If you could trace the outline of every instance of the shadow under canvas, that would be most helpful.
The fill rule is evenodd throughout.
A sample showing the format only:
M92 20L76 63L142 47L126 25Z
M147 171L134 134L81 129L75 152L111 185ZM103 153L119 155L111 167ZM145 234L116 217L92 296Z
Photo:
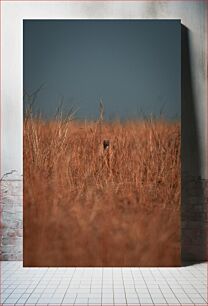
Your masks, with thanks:
M202 165L201 154L199 144L199 133L196 112L196 107L197 101L194 95L193 88L193 84L194 80L193 73L191 66L190 33L188 28L182 25L181 30L181 92L182 96L181 101L181 121L182 125L181 130L181 163L182 167L181 180L182 193L181 194L181 218L182 222L181 231L181 243L182 261L183 265L186 265L207 260L207 249L206 245L207 241L207 230L206 219L207 203L206 192L208 184L206 180L202 179L201 171Z

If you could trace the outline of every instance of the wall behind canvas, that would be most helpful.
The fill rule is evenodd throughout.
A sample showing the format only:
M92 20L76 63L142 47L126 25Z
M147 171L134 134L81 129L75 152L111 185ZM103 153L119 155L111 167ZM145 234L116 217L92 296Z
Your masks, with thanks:
M1 215L2 223L1 260L22 259L22 132L23 114L22 79L23 19L65 19L76 18L82 19L109 18L114 19L118 18L153 19L180 19L183 25L182 32L182 256L185 261L194 260L203 260L207 256L205 246L207 224L206 213L207 169L207 124L206 120L207 108L207 80L206 67L207 63L205 38L207 30L206 18L207 8L205 1L196 2L188 1L167 2L163 1L121 2L72 2L34 2L20 1L16 2L2 2L1 19L2 27L1 31L2 79L1 108L1 174L2 180Z

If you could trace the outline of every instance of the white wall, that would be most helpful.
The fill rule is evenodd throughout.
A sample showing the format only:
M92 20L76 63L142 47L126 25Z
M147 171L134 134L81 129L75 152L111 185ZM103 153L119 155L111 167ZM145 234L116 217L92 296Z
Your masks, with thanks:
M131 18L136 19L181 19L181 22L189 29L190 57L190 70L192 75L193 97L194 104L193 109L196 116L196 126L199 142L199 149L201 160L199 164L199 169L192 170L192 158L190 158L192 152L186 151L187 159L186 170L189 175L200 175L204 178L208 177L206 160L207 128L206 122L207 112L207 95L206 97L207 84L206 69L207 59L205 59L206 46L205 35L205 24L206 20L205 16L206 6L205 2L201 1L123 1L119 2L107 1L62 1L3 1L1 15L2 33L1 37L2 67L1 118L1 176L12 170L18 171L7 177L10 179L21 178L23 171L22 129L23 117L23 100L22 96L23 80L23 19L91 19L108 18L112 19L123 18L127 19ZM190 105L187 103L187 112Z

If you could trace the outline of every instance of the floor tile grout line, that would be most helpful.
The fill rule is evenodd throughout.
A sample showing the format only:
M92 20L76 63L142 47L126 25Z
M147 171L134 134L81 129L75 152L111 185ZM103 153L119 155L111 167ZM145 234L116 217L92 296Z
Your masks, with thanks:
M166 283L169 287L171 289L168 282L166 280L162 274L160 270L161 269L157 269L158 272L162 277L165 281ZM162 290L161 289L159 284L158 287L159 287L163 297L164 297L165 300L167 304L168 304L168 303L164 295ZM174 295L179 304L180 305L181 305L180 301L179 301L175 295ZM151 275L152 274L154 279L155 279L153 274L151 271ZM173 293L173 294L175 293L171 290Z
M194 285L193 287L198 293L202 298L203 299L205 300L205 302L207 302L208 304L208 301L206 301L196 287ZM190 273L195 277L195 276L191 271ZM197 269L198 271L200 270L198 269ZM206 276L207 276L207 275L206 274ZM207 283L207 285L208 285L208 284Z
M101 306L102 304L102 300L103 286L103 275L104 271L103 273L103 267L101 271L102 271L102 275L101 278L102 276L101 283Z
M173 278L176 280L177 283L180 285L180 287L183 291L185 295L186 295L190 301L194 302L191 299L189 296L185 291L184 288L181 285L180 283L178 283L178 280L173 275L171 272ZM186 279L186 278L185 278ZM193 286L193 285L192 286ZM193 288L194 288L194 287ZM202 298L203 298L203 297Z
M152 296L150 292L145 279L143 275L142 270L140 270L141 272L142 277L146 285L148 291L153 304L154 306L154 300L153 302Z
M80 271L78 270L81 269L81 273L82 271L81 275L85 274L84 273L84 272L83 268L77 268L76 267L76 271ZM80 278L78 290L80 288L81 282L81 276ZM76 301L78 297L78 293L77 295L74 303L74 305L76 305ZM77 305L79 305L78 303ZM88 300L89 300L89 299L88 298ZM88 303L87 304L88 306Z
M63 297L62 302L62 304L66 295L66 293L70 286L70 284L73 278L74 273L75 275L76 267L73 272L69 283L67 288ZM76 298L75 297L75 299L76 299Z
M133 278L134 287L139 303L140 306L141 304L140 299L138 293L136 289L134 276L131 268L130 272L131 271L132 278Z
M34 293L34 291L37 287L41 280L41 278L40 278L36 286L33 291ZM45 274L44 272L43 276L47 273L48 267L45 271ZM25 301L25 305L26 303L30 296L29 296L27 300ZM20 300L19 298L17 302ZM23 268L24 270L24 267ZM30 295L31 295L31 294L30 293Z
M112 277L113 291L113 305L115 305L115 292L114 287L115 289L114 275L113 271L114 271L112 268Z
M93 276L93 272L91 273L90 286L90 295L92 292L92 284Z
M26 299L25 304L27 301L30 297L34 291L37 287L39 283L41 280L42 275L39 279L38 284L37 282L36 286L30 294L28 298ZM46 270L44 274L46 274L47 270ZM17 302L20 300L19 298ZM27 290L29 287L26 289ZM24 270L24 267L23 268Z
M166 281L167 284L173 294L177 301L178 301L179 305L181 305L181 303L178 299L175 293L170 286L170 284ZM160 269L158 269L159 273L160 275L161 273L162 278L164 278L165 279L163 275L162 274ZM167 301L166 298L165 300ZM171 275L171 272L170 273ZM159 286L160 288L160 285Z
M13 289L13 290L3 301L3 303L6 302L7 298L8 300L9 298L18 286L17 287ZM18 269L18 266L15 270L15 273ZM8 277L13 274L12 271ZM8 263L8 265L9 265L9 264ZM1 269L1 271L2 271L2 270Z
M127 304L126 290L124 281L123 270L125 268L121 268L121 269L122 280L124 289L126 304Z

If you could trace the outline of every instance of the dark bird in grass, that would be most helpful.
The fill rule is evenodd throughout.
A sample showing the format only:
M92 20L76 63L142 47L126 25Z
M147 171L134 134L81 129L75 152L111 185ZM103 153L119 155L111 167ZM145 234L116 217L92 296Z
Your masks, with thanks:
M109 149L110 141L108 140L104 140L103 143L103 148L104 150L108 150Z

